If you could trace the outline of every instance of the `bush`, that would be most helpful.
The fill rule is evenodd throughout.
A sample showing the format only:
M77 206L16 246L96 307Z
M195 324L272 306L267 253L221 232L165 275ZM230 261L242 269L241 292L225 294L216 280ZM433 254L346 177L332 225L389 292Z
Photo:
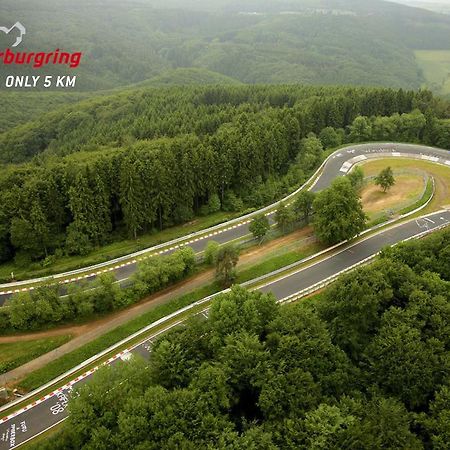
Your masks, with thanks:
M17 329L26 330L31 328L35 317L35 310L34 305L29 292L25 293L20 293L16 295L8 302L10 318L10 322L13 327Z
M174 219L175 223L184 223L189 221L193 219L194 215L193 209L190 207L186 205L179 205L174 212Z
M171 284L180 280L189 274L195 266L195 252L189 247L185 247L168 256L160 258L150 258L138 265L138 272L132 277L136 283L135 287L142 295L151 294Z
M202 205L199 210L199 215L202 216L207 216L210 212L209 206L206 204L204 205Z
M4 308L0 308L0 331L5 331L11 328L10 317L9 312Z
M209 197L208 205L209 211L209 213L214 213L220 211L221 207L221 203L218 195L217 194L216 192Z
M59 285L49 286L41 286L32 292L22 293L13 296L7 303L10 308L0 309L0 330L28 330L64 321L76 319L86 319L97 313L103 314L113 310L122 308L134 303L146 295L154 293L188 276L194 270L196 263L195 252L189 247L185 247L168 256L151 258L138 265L138 271L133 278L134 284L122 290L112 274L105 274L100 276L91 284L84 283L68 285L68 296L60 297Z
M226 287L230 285L236 278L236 266L238 262L239 258L239 250L233 244L229 244L219 248L215 259L216 271L216 279L222 286Z
M241 211L244 207L242 199L236 196L234 192L230 191L228 191L225 195L224 201L223 208L226 211L233 212L237 212Z
M212 240L208 242L204 252L204 260L207 265L213 265L220 245L218 242Z

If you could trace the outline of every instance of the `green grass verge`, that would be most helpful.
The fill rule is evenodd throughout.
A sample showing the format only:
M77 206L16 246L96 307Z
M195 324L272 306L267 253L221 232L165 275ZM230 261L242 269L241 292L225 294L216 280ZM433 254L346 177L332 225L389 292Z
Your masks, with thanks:
M47 267L43 267L38 263L32 264L26 268L20 267L13 262L0 265L0 280L8 282L12 271L16 280L20 280L35 277L40 277L59 273L97 264L160 244L186 235L207 228L226 222L242 214L223 212L219 212L208 216L201 217L190 223L169 228L160 232L143 235L135 240L130 239L118 241L99 248L95 250L86 256L62 257Z
M390 218L386 215L383 215L371 221L366 224L366 229L369 229L375 226L379 225L388 221L389 219Z
M31 391L46 383L108 347L161 318L220 290L216 284L209 284L190 293L175 299L163 305L158 306L139 317L113 330L72 352L62 356L44 367L31 373L20 382L18 387L25 391ZM276 255L259 264L247 268L239 272L237 282L240 283L261 276L300 260L316 252L319 244L310 244L305 248Z
M74 367L94 355L111 346L130 335L161 318L213 293L216 289L214 285L209 285L173 300L169 303L158 306L144 314L111 331L74 351L62 356L56 360L37 370L31 373L20 382L18 387L26 391L30 391L37 388Z
M38 357L54 349L59 347L69 341L73 337L70 335L61 335L52 337L34 340L20 341L9 343L0 343L0 374L5 373Z
M422 206L430 199L433 194L433 181L430 177L427 182L427 185L424 193L421 199L411 205L406 207L399 211L399 214L402 215L406 214Z

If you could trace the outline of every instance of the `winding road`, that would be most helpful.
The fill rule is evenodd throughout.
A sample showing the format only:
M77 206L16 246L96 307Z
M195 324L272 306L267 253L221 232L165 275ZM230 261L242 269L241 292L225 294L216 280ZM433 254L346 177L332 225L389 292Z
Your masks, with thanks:
M119 283L124 283L136 271L138 262L144 258L159 255L167 255L186 245L190 246L197 253L202 253L211 239L221 244L252 236L248 228L252 217L265 212L269 217L270 223L274 223L273 216L278 202L250 214L210 228L192 234L183 238L179 238L108 262L52 276L12 283L0 284L0 306L15 293L32 289L37 283L48 282L57 282L62 285L61 293L65 293L64 285L68 283L78 283L90 280L103 273L112 272ZM314 182L310 187L311 191L316 192L328 187L336 177L345 175L353 164L374 157L401 157L418 158L445 165L450 168L450 154L447 150L408 144L382 143L357 145L338 150L328 157L318 171L319 173ZM303 188L302 187L282 200L287 202Z
M443 209L437 212L390 227L356 242L346 244L337 252L311 265L273 280L257 289L263 292L272 292L278 300L285 299L326 279L342 272L379 252L382 248L450 225L450 210ZM95 368L37 401L0 420L0 450L14 448L30 440L64 420L67 416L67 406L72 389L85 383L91 378ZM450 167L450 153L446 150L403 144L364 144L339 150L331 155L326 161L311 190L318 191L327 187L335 177L345 175L353 164L372 157L398 157L417 158L427 160ZM209 237L209 230L204 231L207 235L189 244L196 252L201 252L210 239L223 243L248 235L248 216L230 225L222 225L225 231L215 229ZM145 358L149 356L156 334L110 359L107 364L113 365L122 360L126 360L133 354L139 354ZM126 280L136 269L136 262L120 267L114 268L114 274L118 280ZM271 208L267 207L262 212L270 212ZM165 253L173 251L170 247Z

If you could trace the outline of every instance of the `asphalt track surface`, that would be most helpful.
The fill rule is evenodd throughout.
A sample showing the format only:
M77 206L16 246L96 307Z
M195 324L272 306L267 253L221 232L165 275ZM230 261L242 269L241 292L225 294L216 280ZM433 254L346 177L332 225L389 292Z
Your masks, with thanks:
M310 190L316 192L328 187L335 178L346 174L350 165L349 161L357 162L381 154L388 156L417 157L447 165L450 169L450 151L434 148L408 144L380 143L371 143L351 146L334 152L328 159L315 183ZM224 230L210 235L205 229L205 236L194 240L188 245L197 253L202 252L210 240L223 244L251 235L249 228L249 220L229 227L225 224L221 224ZM126 264L119 264L111 271L119 283L124 284L136 271L138 262ZM5 284L0 286L0 306L16 292L21 288ZM177 249L171 248L161 253L168 255ZM60 288L62 296L66 292L64 285ZM274 224L273 215L269 215L270 224ZM97 276L93 275L86 280L92 281ZM73 281L79 284L82 280ZM170 241L166 245L170 246ZM107 270L97 272L106 272Z
M284 277L273 281L258 290L264 292L272 292L277 299L282 299L294 294L346 269L370 256L375 254L385 247L416 236L426 231L431 231L450 224L450 211L440 211L423 218L409 221L385 230L376 235L370 236L354 244L349 244L340 252L314 264ZM74 387L78 387L87 382L92 376L94 369L83 376L76 379L54 392L31 404L14 414L0 420L0 450L14 448L24 443L67 418L67 406L70 395ZM346 161L356 156L364 155L368 152L385 153L388 148L372 145L352 147L353 154L343 150L328 162L322 175L313 190L320 190L327 186L337 176L345 173L341 170ZM114 365L121 360L127 360L133 355L139 355L145 358L149 357L155 336L153 336L111 359L107 364ZM447 151L431 149L432 153L426 153L426 158L438 158L446 164ZM391 150L406 153L402 145L392 145ZM424 152L424 147L412 147Z

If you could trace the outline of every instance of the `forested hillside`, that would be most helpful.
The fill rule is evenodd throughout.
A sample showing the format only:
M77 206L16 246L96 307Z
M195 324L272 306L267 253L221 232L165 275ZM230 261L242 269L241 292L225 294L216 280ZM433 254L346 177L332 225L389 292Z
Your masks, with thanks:
M21 48L33 51L53 51L57 48L85 53L81 65L76 70L50 67L26 72L77 73L77 89L90 90L106 89L135 83L166 73L174 68L193 67L207 69L246 83L291 83L375 85L410 88L418 88L423 80L416 64L413 49L450 49L450 17L378 0L295 0L263 2L247 0L243 2L226 1L196 2L148 0L78 0L34 0L31 5L28 0L2 0L0 7L0 23L12 24L20 19L28 30ZM12 66L1 65L0 75L15 73ZM0 43L9 45L11 38L0 34ZM25 74L23 66L17 73Z
M450 110L447 103L432 98L431 94L425 91L421 92L350 88L287 86L272 87L264 86L235 87L134 89L76 104L42 116L38 119L0 135L0 162L7 163L25 161L39 154L62 156L75 152L99 150L105 146L117 148L129 145L137 141L194 134L200 137L216 133L224 124L232 122L239 114L245 113L256 120L260 115L277 116L280 121L287 109L296 116L302 137L311 131L318 134L324 127L345 128L359 115L368 116L388 116L394 113L410 112L417 107L424 113L430 108L433 115L439 118L447 118ZM289 121L282 126L290 127ZM260 122L254 126L262 127Z
M9 75L77 75L76 91L89 91L91 95L110 90L138 84L145 86L248 83L285 83L371 85L409 88L417 88L424 84L442 94L446 92L441 86L446 75L446 63L438 73L432 65L422 70L423 60L417 60L415 50L450 50L450 18L429 12L377 0L295 0L262 2L256 1L235 2L231 0L195 1L173 0L169 1L151 0L81 0L75 3L69 0L4 0L0 4L0 23L12 24L20 19L28 29L19 51L53 51L58 48L68 51L83 51L81 66L75 69L50 65L37 69L0 64L0 78ZM0 112L0 132L31 120L61 104L82 98L75 92L61 94L20 92L11 93L2 88L0 98L4 106ZM16 37L0 33L0 48L10 46Z
M10 91L8 92L0 92L0 99L2 103L2 107L0 110L0 133L7 131L16 126L34 120L38 117L52 110L57 109L63 105L77 102L89 96L89 93L75 92L56 93L54 92L25 92Z
M79 91L63 92L46 91L42 92L21 92L16 90L0 91L0 99L3 106L0 112L0 134L19 125L35 120L43 115L64 105L75 103L83 99L104 96L119 92L122 88L115 88L110 90L91 92L83 92ZM201 68L178 68L166 71L161 74L144 81L130 85L122 89L135 89L139 87L154 87L196 85L240 85L240 82L224 75Z
M105 243L186 222L198 215L206 215L219 209L236 212L274 202L302 183L322 161L325 150L345 143L378 139L434 143L445 147L450 145L450 124L446 121L448 104L434 99L431 93L360 88L319 88L291 86L244 86L240 87L180 88L131 91L82 103L45 116L37 122L20 127L0 137L1 156L4 161L27 159L34 155L34 161L25 164L4 166L0 172L0 261L15 260L26 266L33 260L69 255L85 254Z
M197 319L158 340L153 346L150 362L134 361L103 369L69 403L70 414L62 432L37 447L42 450L99 449L249 449L260 450L293 449L368 450L389 449L446 449L450 440L450 364L449 249L450 235L447 231L418 242L413 242L385 251L380 260L368 267L342 277L316 300L305 300L295 305L277 306L272 296L235 288L214 302L207 320Z

